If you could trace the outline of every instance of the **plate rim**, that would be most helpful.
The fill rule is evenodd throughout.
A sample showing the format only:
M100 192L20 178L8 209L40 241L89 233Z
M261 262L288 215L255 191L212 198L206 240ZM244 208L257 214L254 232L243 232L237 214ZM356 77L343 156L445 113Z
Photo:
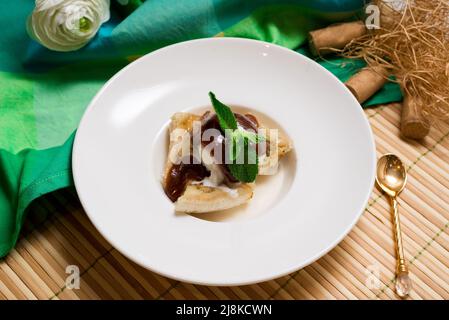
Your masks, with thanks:
M217 286L235 286L248 285L267 281L279 278L285 276L301 269L313 263L325 255L337 246L349 233L357 223L364 212L374 188L375 182L375 171L377 160L376 145L372 129L367 117L359 103L350 91L335 75L318 63L308 57L288 48L275 44L259 40L245 38L229 37L214 37L212 38L205 38L183 41L166 46L148 53L131 62L116 73L108 80L104 84L98 91L87 106L82 116L75 134L73 145L71 163L74 186L83 209L90 221L97 230L111 245L114 248L127 258L148 270L155 273L168 278L183 282L200 285ZM217 282L213 282L194 280L165 272L142 263L138 257L132 256L122 249L120 244L116 243L97 223L88 209L87 204L78 191L80 187L79 176L76 163L80 145L79 133L90 112L94 107L98 99L118 77L128 69L140 63L149 56L160 54L164 51L189 44L200 42L245 42L251 45L256 44L268 45L276 48L290 55L294 55L316 65L336 81L337 85L343 88L351 97L355 103L359 105L358 111L362 118L367 131L370 142L370 149L372 157L372 161L370 165L370 187L360 208L354 218L344 231L328 246L302 263L271 276L259 277L245 281L235 282L223 281Z

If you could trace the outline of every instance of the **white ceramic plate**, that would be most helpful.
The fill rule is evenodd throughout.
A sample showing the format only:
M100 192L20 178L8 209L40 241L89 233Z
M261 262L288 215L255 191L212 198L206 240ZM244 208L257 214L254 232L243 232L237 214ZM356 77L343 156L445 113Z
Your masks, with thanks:
M363 211L372 190L375 168L375 149L371 130L359 104L341 82L322 67L306 57L276 45L245 39L222 38L190 41L170 46L147 55L130 64L111 79L94 98L82 119L75 141L73 155L73 171L77 192L90 219L107 240L126 256L147 268L168 277L193 283L213 285L242 285L272 279L292 272L309 264L336 246L351 229ZM174 112L198 109L209 105L208 91L214 91L219 99L230 105L243 106L271 123L281 126L294 142L294 151L282 161L279 175L258 180L254 198L249 205L227 212L193 216L174 213L173 205L165 195L160 183L167 147L167 123Z

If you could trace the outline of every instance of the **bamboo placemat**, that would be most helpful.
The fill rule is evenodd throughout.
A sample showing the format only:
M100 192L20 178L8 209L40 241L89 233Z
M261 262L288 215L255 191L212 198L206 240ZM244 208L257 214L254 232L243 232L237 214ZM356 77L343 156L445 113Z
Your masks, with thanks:
M163 277L142 268L127 259L102 238L85 215L73 190L64 190L41 198L33 205L22 236L16 248L0 264L0 299L210 299L396 299L393 289L394 270L395 266L394 247L388 200L378 190L374 191L364 213L356 226L344 240L328 254L306 268L278 279L254 285L235 287L209 287L177 282ZM425 141L417 142L400 140L398 128L400 111L398 103L366 110L376 139L378 156L384 153L393 152L399 155L407 164L409 177L407 188L400 196L400 208L406 256L409 261L414 288L410 299L449 299L449 125L445 124L433 129ZM81 276L80 289L70 289L65 286L67 265L79 266Z

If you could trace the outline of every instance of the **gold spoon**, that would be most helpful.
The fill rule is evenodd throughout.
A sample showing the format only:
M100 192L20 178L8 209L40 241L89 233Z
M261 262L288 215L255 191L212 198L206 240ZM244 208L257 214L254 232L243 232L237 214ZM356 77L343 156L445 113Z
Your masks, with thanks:
M407 177L405 168L401 160L396 156L392 154L385 154L378 160L376 180L381 189L390 197L393 209L393 218L394 232L396 244L396 256L397 260L396 281L395 286L396 292L401 298L405 298L410 292L412 288L412 283L410 278L407 264L405 260L402 239L400 222L398 210L398 204L397 197L406 185Z

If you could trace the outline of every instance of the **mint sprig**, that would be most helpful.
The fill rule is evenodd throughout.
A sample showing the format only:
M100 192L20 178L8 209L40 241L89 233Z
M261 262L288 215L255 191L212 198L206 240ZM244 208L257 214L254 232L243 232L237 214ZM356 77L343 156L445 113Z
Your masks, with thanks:
M257 134L253 132L243 130L239 129L239 130L234 131L234 134L239 135L241 135L248 139L251 142L255 144L265 141L265 137L261 135Z
M231 135L232 141L232 148L228 166L231 173L238 181L249 183L255 181L258 173L258 158L256 150L254 147L250 146L250 143L256 144L264 139L264 137L251 132L239 129L236 118L231 109L216 98L214 93L209 92L209 96L218 119L220 126L223 131L229 130L233 130ZM243 163L237 163L242 162L243 159Z
M216 98L214 93L210 92L209 91L209 96L211 100L213 106L218 118L220 126L223 130L227 130L229 129L234 130L238 129L237 121L231 109L217 99Z
M258 159L256 149L253 147L249 146L249 142L247 138L243 137L244 140L243 147L237 147L236 157L228 166L231 173L237 180L247 183L254 182L258 174ZM239 163L240 157L243 157L243 163Z

